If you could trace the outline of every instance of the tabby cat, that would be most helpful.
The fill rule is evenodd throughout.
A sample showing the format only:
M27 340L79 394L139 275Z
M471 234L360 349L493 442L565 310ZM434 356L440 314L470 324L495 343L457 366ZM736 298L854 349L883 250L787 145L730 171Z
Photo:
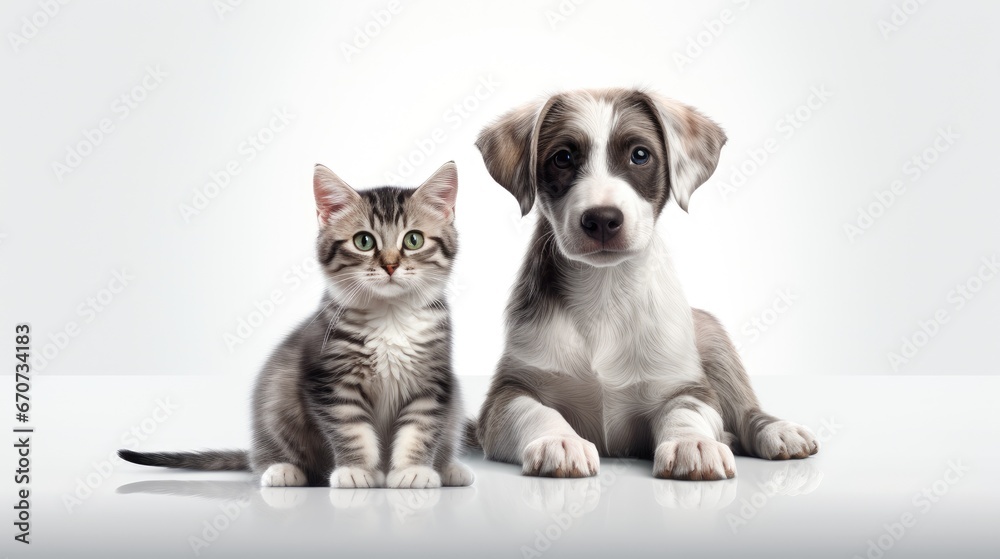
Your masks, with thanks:
M324 166L315 166L314 187L320 230L316 250L327 285L319 311L294 330L274 352L257 379L253 400L253 441L251 450L158 453L118 452L123 459L140 464L206 470L252 470L260 475L262 486L302 486L420 488L470 485L474 478L470 469L456 460L462 427L461 400L451 361L451 326L445 294L457 249L457 234L454 224L457 178L456 165L449 161L418 188L381 187L358 192Z

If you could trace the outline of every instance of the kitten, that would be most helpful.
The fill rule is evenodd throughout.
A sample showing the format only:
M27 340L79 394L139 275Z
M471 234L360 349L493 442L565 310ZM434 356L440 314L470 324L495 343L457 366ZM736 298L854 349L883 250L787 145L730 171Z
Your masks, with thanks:
M470 485L474 478L471 470L456 460L461 426L461 400L451 361L451 326L445 294L457 248L457 233L453 222L458 178L455 164L449 161L417 189L384 187L358 192L324 166L315 166L314 187L320 229L316 253L326 278L327 288L318 313L298 327L274 352L257 379L253 400L253 441L251 450L159 453L118 452L123 459L140 464L206 470L251 470L260 474L262 486L301 486L421 488Z

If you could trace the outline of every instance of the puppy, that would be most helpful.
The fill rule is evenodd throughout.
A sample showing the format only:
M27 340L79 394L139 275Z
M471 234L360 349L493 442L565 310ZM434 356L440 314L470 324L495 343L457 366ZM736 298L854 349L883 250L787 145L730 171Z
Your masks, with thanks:
M767 459L804 458L819 451L816 439L808 429L762 412L739 356L720 323L709 313L689 307L654 225L671 195L686 212L692 193L713 174L727 136L714 122L684 104L640 90L609 89L567 92L511 111L481 132L476 143L491 176L518 200L523 215L537 205L540 218L506 309L506 345L478 420L477 435L488 459L521 464L525 475L580 477L598 474L600 456L653 458L653 475L667 479L715 480L735 477L734 452Z

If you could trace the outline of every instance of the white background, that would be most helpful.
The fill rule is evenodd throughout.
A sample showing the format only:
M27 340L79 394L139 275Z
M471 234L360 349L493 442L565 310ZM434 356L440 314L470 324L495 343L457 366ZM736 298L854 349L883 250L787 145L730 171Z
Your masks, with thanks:
M1000 351L1000 278L988 282L959 310L948 293L977 274L981 259L1000 253L995 162L1000 41L995 32L1000 4L985 2L927 2L887 35L878 24L893 16L894 2L561 2L404 2L386 24L388 2L244 2L227 13L208 0L152 4L120 1L70 3L48 18L36 1L8 2L0 19L4 120L0 133L0 324L31 323L36 354L52 356L35 369L48 374L234 374L249 379L286 332L315 309L323 285L315 271L296 290L285 275L311 257L315 228L311 183L312 164L322 162L357 187L385 184L393 173L414 186L444 161L455 159L460 173L458 220L462 244L453 299L458 374L489 375L501 350L502 308L531 230L511 197L490 179L472 142L482 126L514 106L564 88L644 85L691 104L720 122L730 136L716 175L693 196L689 215L670 204L660 222L692 304L716 312L737 339L752 374L994 374ZM843 229L898 178L906 188L863 234L850 239ZM245 343L229 349L224 338L275 289L285 296ZM941 308L948 318L906 364L893 368L887 358ZM69 174L52 169L106 117L115 127ZM283 108L295 117L250 161L239 146ZM181 211L232 160L242 169L198 214L185 219ZM931 147L941 128L959 136L915 181L907 161ZM123 267L134 279L98 313L79 312ZM771 137L778 148L732 193L732 175ZM439 127L444 137L412 172L400 174L398 165ZM125 115L118 98L141 84L149 67L166 73ZM789 138L779 126L795 110L807 117ZM815 88L833 92L829 100L804 109ZM781 290L794 295L792 306L771 307ZM772 323L756 336L748 324L755 318ZM23 18L45 21L33 34ZM470 108L460 117L453 107L464 102ZM358 39L366 26L377 35Z

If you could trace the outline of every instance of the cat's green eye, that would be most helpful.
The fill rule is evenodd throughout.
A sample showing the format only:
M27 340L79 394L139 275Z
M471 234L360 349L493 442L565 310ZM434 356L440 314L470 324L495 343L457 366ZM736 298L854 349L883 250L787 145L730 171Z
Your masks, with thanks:
M372 234L363 231L357 233L353 238L354 245L361 251L369 251L375 248L375 240Z
M424 243L424 237L421 231L414 230L407 233L404 237L403 244L406 249L412 250L416 250L422 247Z

